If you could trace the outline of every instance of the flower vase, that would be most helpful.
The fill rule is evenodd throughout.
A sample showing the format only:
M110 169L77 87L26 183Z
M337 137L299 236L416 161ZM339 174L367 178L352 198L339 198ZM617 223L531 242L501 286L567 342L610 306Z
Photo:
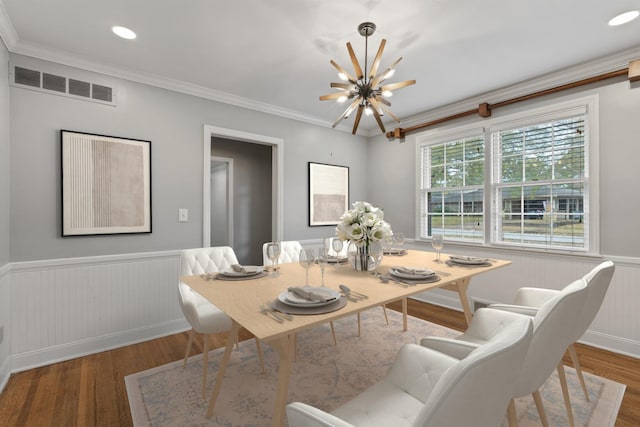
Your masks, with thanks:
M382 261L382 245L380 241L363 240L358 242L351 241L349 244L347 256L352 267L358 271L374 271Z

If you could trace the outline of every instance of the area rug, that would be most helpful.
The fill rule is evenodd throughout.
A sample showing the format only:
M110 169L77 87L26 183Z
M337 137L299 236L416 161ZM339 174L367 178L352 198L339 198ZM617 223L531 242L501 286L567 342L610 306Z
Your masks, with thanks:
M202 375L202 355L192 356L184 369L180 360L125 377L126 385L134 426L270 426L274 405L274 394L277 383L277 353L267 345L263 345L267 372L262 374L254 339L242 342L233 352L213 415L209 420L205 415L223 349L213 350L209 356L207 399L201 397ZM389 325L385 324L382 310L374 309L362 314L362 334L358 338L356 317L352 316L334 322L338 346L334 346L328 326L321 326L298 335L297 360L293 365L290 379L288 402L299 401L330 411L351 399L384 376L403 343L418 343L424 335L454 337L458 332L409 316L408 331L402 332L402 315L388 309ZM585 373L591 402L585 400L574 370L566 367L576 425L586 426L614 426L624 391L624 385L596 376ZM568 424L559 383L557 377L552 376L541 391L551 426L564 426ZM519 427L540 426L540 421L532 398L528 396L516 400Z

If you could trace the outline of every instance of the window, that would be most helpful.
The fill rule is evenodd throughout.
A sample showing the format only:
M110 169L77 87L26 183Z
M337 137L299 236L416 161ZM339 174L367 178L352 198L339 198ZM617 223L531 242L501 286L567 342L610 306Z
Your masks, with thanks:
M589 164L589 150L596 152L590 125L596 118L596 96L521 114L503 120L488 119L482 122L488 127L428 132L418 137L417 144L419 159L419 238L428 239L435 234L443 234L446 240L474 243L567 251L594 252L597 248L594 230L589 221L595 210L588 205L595 195L589 180L594 180L595 166Z
M483 241L484 215L483 205L484 201L485 150L484 135L479 134L470 137L422 147L422 160L425 165L422 191L424 207L425 205L422 227L427 236L442 234L447 238L474 241Z

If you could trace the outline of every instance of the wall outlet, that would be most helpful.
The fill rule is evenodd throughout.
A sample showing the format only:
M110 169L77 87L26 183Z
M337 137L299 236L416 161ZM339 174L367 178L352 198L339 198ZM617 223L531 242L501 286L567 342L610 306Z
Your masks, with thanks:
M188 209L181 208L179 211L178 221L181 222L188 222Z

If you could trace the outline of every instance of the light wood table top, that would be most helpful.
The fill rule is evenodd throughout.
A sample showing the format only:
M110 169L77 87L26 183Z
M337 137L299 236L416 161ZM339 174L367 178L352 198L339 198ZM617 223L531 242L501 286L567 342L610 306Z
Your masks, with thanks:
M405 256L385 256L377 271L385 275L392 266L430 268L440 275L441 281L404 287L392 282L383 283L372 273L355 271L350 265L328 265L325 270L325 286L338 291L340 284L345 284L353 291L364 294L370 297L356 302L350 301L341 309L329 313L309 315L293 315L293 320L279 323L262 313L261 306L271 303L289 286L305 286L305 269L297 263L282 264L277 277L268 276L255 279L238 281L208 280L200 276L185 276L180 279L222 310L233 320L231 329L206 416L211 416L239 328L243 327L253 334L260 340L265 341L276 349L279 355L278 385L272 424L280 427L284 421L289 376L293 359L295 336L297 332L375 307L393 301L402 300L406 327L406 298L431 289L441 288L458 292L468 323L472 316L468 301L467 290L473 276L506 266L512 262L501 260L491 260L491 266L449 266L444 262L436 263L432 252L409 250ZM309 274L309 286L319 286L321 282L320 268L316 265L311 267ZM446 260L449 256L442 254L441 259Z

